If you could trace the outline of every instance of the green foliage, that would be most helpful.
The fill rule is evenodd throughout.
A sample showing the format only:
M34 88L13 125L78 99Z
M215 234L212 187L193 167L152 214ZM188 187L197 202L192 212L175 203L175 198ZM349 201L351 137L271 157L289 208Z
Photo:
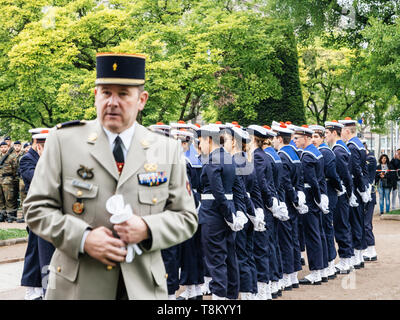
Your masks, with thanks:
M0 229L0 240L14 239L17 238L24 238L28 236L27 231L24 229L18 229L12 228L14 229Z

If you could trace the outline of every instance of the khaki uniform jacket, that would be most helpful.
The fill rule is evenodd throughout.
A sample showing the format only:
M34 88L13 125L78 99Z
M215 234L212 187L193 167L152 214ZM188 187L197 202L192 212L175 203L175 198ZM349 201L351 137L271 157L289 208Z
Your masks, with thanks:
M51 261L49 281L46 299L115 299L119 274L121 270L129 299L167 299L166 273L160 250L180 243L191 237L197 229L198 219L192 194L188 187L186 169L180 142L152 132L137 123L121 176L119 175L107 136L98 121L94 119L81 126L69 127L51 131L46 141L45 150L39 161L26 199L23 206L29 228L37 235L52 243L56 249ZM126 203L130 204L135 214L142 216L151 231L150 247L139 244L144 251L141 256L136 255L132 263L122 263L109 271L105 265L86 254L79 253L83 233L88 228L103 226L113 230L109 220L111 216L105 209L105 203L113 194L122 194ZM157 166L149 169L153 172L165 172L168 182L155 186L147 186L139 183L139 175L146 172L153 163ZM83 180L76 171L82 166L93 169L93 178ZM78 197L82 200L85 208L83 214L75 214L72 208ZM90 185L90 187L76 186L78 181Z

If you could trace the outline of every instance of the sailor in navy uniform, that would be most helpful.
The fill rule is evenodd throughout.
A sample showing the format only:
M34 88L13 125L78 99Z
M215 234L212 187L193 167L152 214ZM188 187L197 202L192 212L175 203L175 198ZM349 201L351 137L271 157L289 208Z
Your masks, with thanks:
M257 125L250 125L246 130L250 135L251 139L249 153L251 156L251 160L254 164L257 176L258 184L261 191L265 213L265 223L269 223L268 215L273 215L282 218L288 218L288 214L281 205L278 200L278 196L275 187L272 166L272 159L263 150L264 139L266 138L266 129ZM271 288L271 277L269 265L269 258L271 254L269 242L269 230L262 232L258 232L254 234L254 254L257 268L258 288L258 299L263 300L268 299L272 299Z
M323 156L324 160L324 171L327 184L327 193L329 201L329 213L322 216L323 226L328 253L327 251L329 267L323 270L322 277L327 277L328 279L332 279L336 278L335 259L337 255L335 245L335 241L333 225L333 211L337 204L338 197L346 192L342 186L341 181L336 169L336 159L335 154L324 141L325 137L325 127L317 125L309 126L314 132L312 140L312 143L316 146Z
M235 250L235 232L242 230L248 220L243 211L245 207L242 190L240 190L240 182L236 175L236 167L231 157L220 145L220 131L218 125L205 125L197 132L200 140L199 145L202 153L209 156L203 163L201 178L202 190L199 218L202 229L201 236L206 265L212 279L209 285L213 300L237 299L239 291L239 272L237 258Z
M283 170L282 181L280 187L285 193L285 199L289 214L290 219L287 221L278 221L279 242L282 254L283 264L284 279L286 287L291 286L297 289L299 284L297 273L302 269L301 262L301 254L298 236L298 217L299 213L304 214L308 212L308 208L305 204L305 194L302 199L298 196L297 187L299 183L299 175L298 166L300 162L298 155L293 148L289 146L291 137L294 132L284 124L272 126L272 130L278 135L274 138L274 148L278 150L278 154L283 164Z
M185 286L185 290L176 300L202 300L202 286L204 282L204 267L203 254L201 244L201 224L198 228L193 236L179 245L180 259L180 268L181 268L179 284ZM200 176L202 165L198 158L198 154L194 149L192 142L194 138L193 128L191 124L187 124L180 120L178 123L170 123L171 129L170 135L174 138L182 141L182 146L186 161L187 173L189 184L186 186L189 192L193 192L197 211L200 205L200 195L198 192L200 181Z
M372 222L374 209L376 202L376 196L374 182L376 172L377 162L373 151L369 151L367 147L366 142L363 143L367 151L367 160L368 176L368 180L372 187L371 193L372 201L368 202L366 206L364 218L366 243L368 247L364 250L363 255L364 261L377 261L377 255L375 247L375 238L372 230L373 230Z
M323 157L320 152L311 142L313 131L306 126L295 128L295 140L296 146L303 149L302 155L300 159L303 165L305 194L308 208L308 212L304 215L303 224L308 262L311 273L304 278L300 280L300 284L321 284L322 280L321 276L321 272L324 267L324 258L322 238L323 230L322 225L321 210L328 211L328 197L323 197L324 190L322 186L325 182L323 171Z
M176 292L179 288L180 249L180 244L161 250L161 253L165 268L167 276L167 280L168 300L176 300ZM164 135L170 137L171 126L165 124L161 122L157 122L156 124L148 126L150 130L159 134Z
M250 141L250 135L245 131L240 129L238 125L226 124L227 128L224 131L224 149L232 155L234 162L237 167L236 174L242 181L246 206L246 214L251 222L246 223L243 229L236 233L236 251L238 260L240 275L240 296L241 300L254 300L257 293L257 271L253 251L253 242L254 232L261 232L265 231L264 211L261 192L258 186L254 165L247 160L246 150L247 146Z
M292 289L292 285L290 281L288 281L288 272L285 280L285 266L290 265L293 269L293 261L280 251L280 247L278 231L278 221L283 221L287 222L289 218L289 214L285 200L285 192L282 187L284 171L282 160L276 151L273 147L273 140L276 134L269 126L264 126L265 130L266 138L264 141L264 150L269 157L271 162L271 166L273 171L274 183L278 198L280 204L287 213L287 217L280 219L271 215L267 215L267 228L269 235L269 241L271 254L270 257L270 269L271 279L274 283L280 279L281 279L281 288L286 291Z
M334 152L336 160L336 170L341 181L342 189L346 193L339 193L336 205L333 209L333 222L335 238L338 247L339 263L335 265L336 270L341 274L349 274L351 265L349 260L353 254L351 230L351 226L349 220L350 209L349 206L358 206L357 200L353 192L353 182L350 171L351 152L345 143L341 139L341 133L344 126L335 120L331 121L325 122L325 133L327 143L332 146L332 151Z
M366 151L364 146L357 136L356 121L348 117L344 120L338 120L345 126L342 130L342 139L346 142L351 154L351 171L354 187L354 193L357 199L359 206L350 208L350 222L352 229L352 236L354 255L351 259L352 266L357 269L364 267L363 252L367 247L365 239L364 216L364 210L365 204L372 200L371 195L372 186L368 182L366 163Z
M299 242L301 254L301 264L305 266L305 258L304 260L305 252L305 245L303 225L303 220L304 216L300 215L297 222L298 226L297 231ZM301 162L298 165L296 162L296 165L298 172L297 174L299 178L297 187L295 187L297 192L301 194L301 199L304 195L304 187L303 170ZM302 149L297 147L294 141L294 134L292 134L292 138L289 144L289 147L293 148L300 160L302 152ZM294 132L297 126L288 121L284 124L286 124L288 129Z

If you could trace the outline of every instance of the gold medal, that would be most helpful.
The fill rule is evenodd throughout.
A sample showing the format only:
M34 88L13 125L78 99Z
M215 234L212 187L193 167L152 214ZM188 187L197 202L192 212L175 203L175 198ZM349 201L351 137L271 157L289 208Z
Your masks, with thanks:
M73 204L72 209L74 213L79 215L83 213L84 211L84 204L81 202L78 201Z

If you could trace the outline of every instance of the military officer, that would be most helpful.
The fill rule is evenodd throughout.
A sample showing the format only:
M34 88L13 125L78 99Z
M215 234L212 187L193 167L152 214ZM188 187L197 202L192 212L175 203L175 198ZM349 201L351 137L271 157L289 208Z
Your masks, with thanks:
M15 199L15 178L17 174L17 159L15 155L14 149L9 147L8 143L3 141L0 148L1 149L0 170L0 181L3 205L2 209L3 215L3 219L10 223L11 223L17 220L17 203Z
M28 152L31 147L31 143L27 142L28 143L25 143L23 147L25 155L27 152Z
M334 266L340 274L348 274L350 271L350 259L353 254L351 231L351 226L349 220L350 211L349 206L358 206L353 190L353 182L350 171L350 159L351 153L348 147L341 139L341 133L344 125L335 120L331 121L325 122L326 131L325 131L327 143L331 146L336 158L336 166L337 172L341 181L342 187L345 192L344 194L338 195L338 199L333 212L333 220L335 239L338 245L338 254L340 258L339 263Z
M367 158L365 147L357 136L356 121L348 117L343 120L338 121L344 125L341 138L346 142L351 154L351 162L350 166L354 187L354 193L357 198L358 206L356 207L351 207L350 222L351 226L354 254L351 259L351 264L357 269L364 267L363 252L367 247L365 239L364 212L365 204L372 200L370 194L372 186L368 183L366 163L366 156Z
M309 126L314 132L312 139L312 143L316 146L323 156L324 162L324 172L327 185L327 193L329 201L329 213L322 215L323 226L327 248L328 268L323 270L323 277L327 277L329 279L334 279L336 275L335 263L334 262L337 255L335 245L333 223L333 211L337 204L337 197L345 193L342 187L341 181L336 170L336 161L334 153L324 141L325 139L325 127L317 125Z
M39 236L52 243L56 248L50 267L49 285L45 299L167 299L166 273L160 251L184 241L193 235L197 227L197 217L193 196L186 188L187 178L185 164L182 159L180 142L155 134L136 122L137 113L145 107L148 95L143 86L145 81L145 57L137 54L125 54L105 53L96 55L96 77L95 104L97 111L97 119L93 121L73 121L58 125L48 136L45 149L36 168L28 195L23 206L29 228ZM112 224L110 218L120 211L129 214L131 209L133 213L128 221ZM123 202L119 202L117 207L105 206L113 195L121 195ZM129 244L136 244L136 255L127 260L128 251L124 248Z
M22 207L23 196L21 192L21 182L20 184L21 179L19 173L19 163L21 158L25 153L23 149L22 148L21 142L17 140L13 144L14 149L16 158L17 158L17 172L14 183L15 197L14 201L17 203L17 209L19 208L18 201L19 199L19 203ZM22 219L18 219L16 222L21 223L25 221Z

